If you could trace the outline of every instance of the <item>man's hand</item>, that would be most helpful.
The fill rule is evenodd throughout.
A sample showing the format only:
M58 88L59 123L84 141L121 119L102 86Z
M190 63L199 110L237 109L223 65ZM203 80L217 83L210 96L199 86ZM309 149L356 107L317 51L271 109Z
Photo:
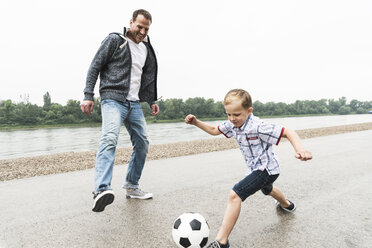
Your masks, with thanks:
M302 161L306 161L312 159L312 155L310 151L304 150L303 151L297 152L295 156L296 158L301 160Z
M194 115L190 114L188 115L187 115L185 119L185 123L188 124L195 125L197 121L197 119Z
M88 100L84 100L81 105L81 111L86 114L91 114L93 111L94 105L94 101Z
M159 107L157 104L152 104L151 106L152 114L153 116L157 116L159 113L160 112Z

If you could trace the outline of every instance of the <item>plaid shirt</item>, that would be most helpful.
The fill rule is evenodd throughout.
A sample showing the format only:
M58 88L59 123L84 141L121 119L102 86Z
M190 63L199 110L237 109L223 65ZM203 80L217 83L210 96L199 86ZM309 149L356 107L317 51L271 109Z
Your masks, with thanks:
M273 124L268 124L251 114L246 121L241 127L237 128L228 120L218 126L219 131L228 138L234 136L239 146L245 160L248 170L247 175L254 171L266 169L270 175L280 174L278 158L273 149L272 145L274 144L278 145L284 131L284 128Z

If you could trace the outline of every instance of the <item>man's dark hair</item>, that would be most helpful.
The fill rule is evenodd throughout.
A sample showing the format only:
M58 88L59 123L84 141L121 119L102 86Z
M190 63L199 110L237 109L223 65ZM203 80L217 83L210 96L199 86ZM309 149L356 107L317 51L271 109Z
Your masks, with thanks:
M134 23L138 15L142 15L152 23L152 18L151 14L147 11L143 9L140 9L136 10L133 12L132 19Z

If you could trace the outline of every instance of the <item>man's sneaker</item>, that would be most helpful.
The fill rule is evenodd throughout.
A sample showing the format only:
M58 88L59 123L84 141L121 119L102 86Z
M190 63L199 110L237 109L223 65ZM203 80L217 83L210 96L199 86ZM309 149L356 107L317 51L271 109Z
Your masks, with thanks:
M141 199L149 199L153 197L153 194L151 193L145 192L138 188L136 189L127 189L126 198L130 198Z
M104 211L105 207L110 204L114 201L114 192L111 190L107 190L103 191L93 192L94 198L93 196L94 202L94 203L92 211L96 212L100 212Z
M226 244L222 244L220 243L216 240L214 241L207 246L207 248L228 248L230 247L229 242L228 240Z
M290 203L291 204L287 207L283 207L278 203L280 202L276 201L277 206L278 206L283 210L289 212L294 212L296 209L296 207L294 203L287 199Z

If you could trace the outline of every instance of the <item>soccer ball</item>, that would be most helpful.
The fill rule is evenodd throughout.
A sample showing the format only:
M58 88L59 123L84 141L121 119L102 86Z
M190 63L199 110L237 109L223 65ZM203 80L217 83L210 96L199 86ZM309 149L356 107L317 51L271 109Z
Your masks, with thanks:
M174 222L172 232L173 239L177 246L181 248L199 248L203 247L207 244L209 235L209 226L206 220L201 214L197 213L184 213L177 218Z

